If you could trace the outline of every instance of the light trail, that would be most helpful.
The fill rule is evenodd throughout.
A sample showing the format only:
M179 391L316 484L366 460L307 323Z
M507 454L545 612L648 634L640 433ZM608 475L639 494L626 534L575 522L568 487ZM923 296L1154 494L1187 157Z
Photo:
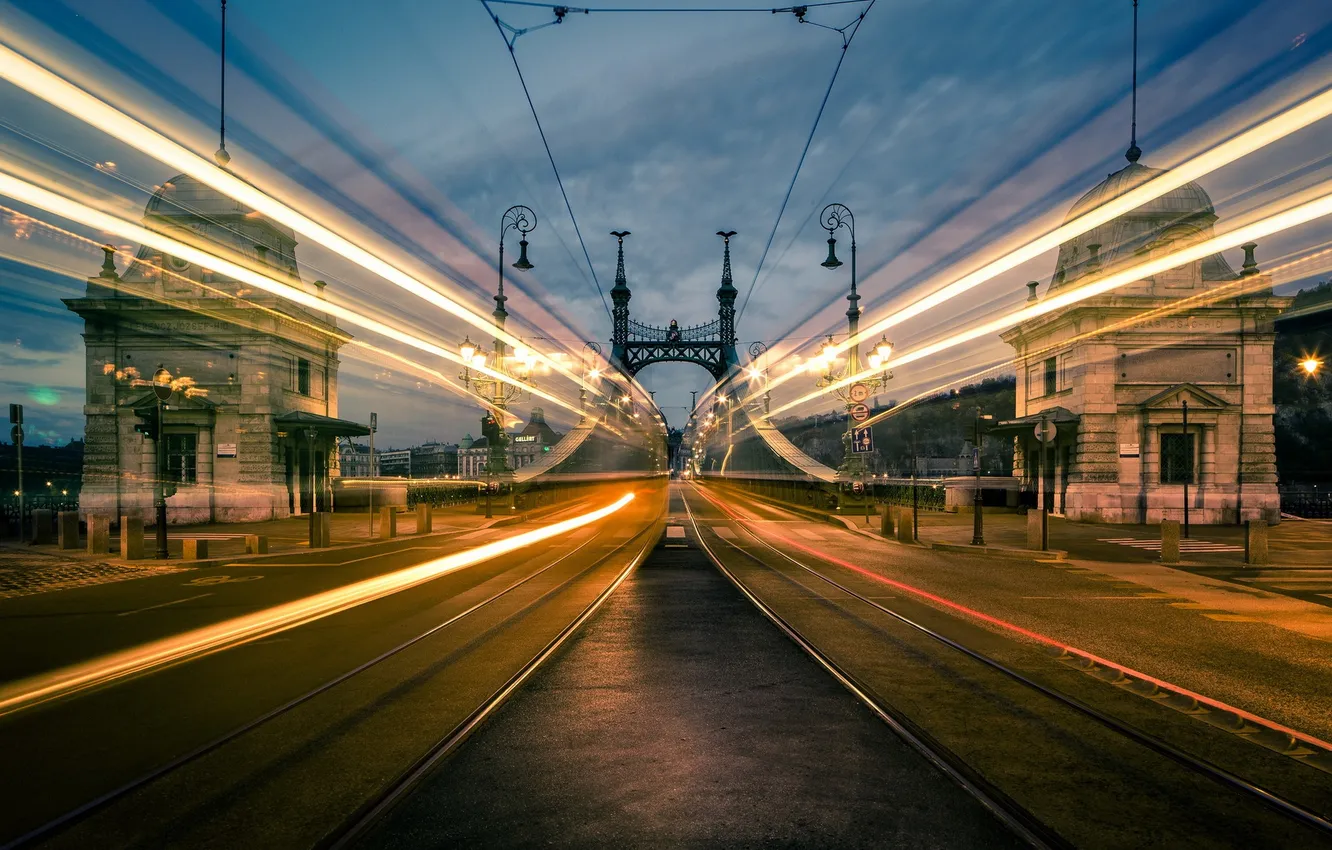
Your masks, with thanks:
M1135 265L1094 282L1047 295L1037 303L1002 315L995 319L892 358L878 368L863 370L773 409L760 418L766 419L859 381L880 371L905 365L987 335L995 334L1010 327L1182 265L1317 219L1332 214L1332 194L1326 194L1295 207L1260 219L1167 255Z
M45 102L160 161L190 175L223 194L295 230L351 262L460 319L488 334L493 334L512 347L526 347L521 340L495 325L491 318L479 314L316 221L249 184L197 154L143 124L7 46L0 44L0 76ZM574 382L580 380L555 359L536 351L537 359Z
M636 497L630 491L611 504L587 514L417 565L280 605L40 675L0 688L0 717L74 693L276 634L399 592L447 574L542 542L598 521L617 512Z
M1192 698L1209 707L1233 713L1249 721L1280 731L1298 740L1331 751L1331 743L1236 707L1091 653L1072 645L962 604L918 587L898 581L785 536L769 528L765 528L761 537L752 528L748 531L761 541L765 538L774 539L827 563L842 567L877 582L911 594L934 605L957 613L1045 646L1057 648L1064 652L1081 656L1095 663ZM696 491L735 522L746 525L757 520L740 517L727 506L713 497L697 484L692 484Z
M872 322L854 337L833 345L838 355L851 347L940 305L1032 260L1066 242L1139 207L1190 181L1195 181L1241 158L1332 115L1332 88L1321 92L1161 174L1156 177L1015 249L887 316ZM771 391L800 373L790 372L772 379L766 389ZM694 413L703 408L707 400L715 391L715 387L708 390ZM752 393L742 403L753 400ZM868 370L855 380L872 373Z
M8 173L0 172L0 194L94 229L108 232L182 258L319 312L329 313L350 324L358 326L478 372L492 379L521 386L523 390L574 412L580 412L576 405L534 386L520 382L489 367L466 362L455 352L355 312L345 307L260 274L238 264L128 221L90 207L85 204L55 193Z

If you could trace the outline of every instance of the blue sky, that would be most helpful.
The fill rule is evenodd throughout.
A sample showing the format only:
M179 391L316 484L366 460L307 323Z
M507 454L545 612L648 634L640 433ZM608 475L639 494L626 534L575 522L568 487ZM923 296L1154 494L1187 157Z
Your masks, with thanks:
M827 202L843 202L856 213L864 307L895 305L938 271L975 257L1061 215L1081 193L1121 165L1128 144L1130 2L878 0L855 37L739 328L740 343L816 335L840 321L849 270L822 270L826 236L812 217ZM449 273L481 307L492 284L495 235L503 209L518 202L535 208L541 223L531 237L534 271L515 282L509 309L536 334L606 341L610 326L504 43L480 3L469 0L230 0L228 124L238 172L261 168L295 182L427 267ZM732 230L736 284L745 295L842 45L838 34L764 11L751 14L588 14L520 37L515 49L602 288L609 291L614 274L614 228L631 230L626 251L635 318L654 323L708 321L715 313L721 249L715 230ZM1332 8L1315 0L1141 0L1139 140L1147 164L1163 166L1329 76ZM206 154L216 145L216 0L18 0L0 4L0 25L118 93L146 115L167 116L176 135ZM101 259L69 246L35 247L33 239L0 244L12 260L0 266L0 359L32 378L2 382L6 396L27 396L38 389L52 435L79 434L82 368L80 327L57 301L96 267ZM475 433L478 409L363 363L347 362L342 375L341 415L361 420L377 408L385 442L402 445ZM74 162L13 132L13 126L94 160L114 158L146 185L170 177L165 169L0 84L3 151L69 171L71 183L88 183ZM1236 212L1287 187L1263 182L1308 163L1325 179L1327 121L1204 181L1224 218L1231 198ZM414 326L446 338L464 333L303 244L297 255L354 298L401 311ZM958 308L902 331L899 346L976 312L1014 303L1026 278L1049 278L1051 257L1004 279ZM640 374L674 423L710 378L697 367L661 365ZM901 393L1004 354L997 340L899 378ZM1302 229L1260 249L1260 260L1332 239L1328 227ZM502 18L518 28L550 20L546 10L494 4ZM843 26L868 3L810 11L812 21ZM142 207L143 196L121 188L125 208ZM23 268L27 256L55 270Z

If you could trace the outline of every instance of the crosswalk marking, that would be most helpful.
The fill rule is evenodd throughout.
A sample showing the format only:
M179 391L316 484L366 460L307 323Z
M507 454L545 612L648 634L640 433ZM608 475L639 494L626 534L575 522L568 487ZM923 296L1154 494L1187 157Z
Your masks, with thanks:
M1245 547L1232 544L1220 543L1194 539L1181 539L1178 544L1181 552L1205 553L1220 552L1243 552ZM1098 542L1105 542L1144 550L1159 551L1162 547L1162 541L1158 539L1129 538L1100 538Z
M713 526L712 529L720 538L727 540L732 540L736 538L735 532L727 526Z

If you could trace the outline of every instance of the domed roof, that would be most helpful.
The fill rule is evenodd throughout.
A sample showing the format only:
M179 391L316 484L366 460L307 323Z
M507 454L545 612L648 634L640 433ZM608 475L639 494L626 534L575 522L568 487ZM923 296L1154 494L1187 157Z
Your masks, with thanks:
M1060 245L1051 289L1056 289L1086 274L1098 272L1140 261L1139 255L1162 239L1209 237L1217 217L1210 198L1198 183L1189 181ZM1086 193L1071 207L1064 221L1068 223L1163 174L1163 170L1143 165L1137 161L1140 152L1135 146L1128 153L1129 164L1119 171L1109 174L1106 179ZM1201 265L1201 280L1230 280L1236 276L1223 258L1218 254L1205 258Z
M189 175L181 174L170 179L154 192L145 208L145 217L182 218L201 218L212 220L242 218L256 219L290 238L294 238L294 231L265 217L250 208Z
M1170 220L1197 215L1215 215L1214 210L1209 196L1198 183L1189 181L1150 201L1126 214L1137 217L1151 217ZM1106 179L1082 196L1071 208L1065 219L1066 223L1105 203L1118 197L1162 174L1163 170L1149 167L1132 160L1125 168L1108 175Z

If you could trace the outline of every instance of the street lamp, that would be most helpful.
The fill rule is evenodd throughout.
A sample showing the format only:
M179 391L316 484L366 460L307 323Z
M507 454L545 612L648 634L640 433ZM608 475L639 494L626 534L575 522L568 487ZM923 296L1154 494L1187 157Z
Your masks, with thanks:
M1307 377L1314 377L1321 369L1323 364L1321 360L1313 356L1309 356L1301 360L1299 365Z
M504 240L509 229L520 232L520 256L511 266L524 272L535 267L528 259L526 235L536 228L537 220L534 212L526 206L516 205L506 210L502 217L499 241L498 286L494 299L496 307L492 314L497 330L493 345L493 362L490 368L498 376L488 380L483 373L474 375L472 370L484 368L488 356L467 336L458 349L464 367L460 379L484 399L488 394L493 416L498 426L495 430L497 438L490 441L486 466L487 480L487 517L491 516L489 485L490 475L509 473L504 433L503 413L510 403L520 398L525 391L524 384L532 384L531 377L537 358L535 353L522 345L515 349L515 364L509 365L502 334L508 314L505 305L508 300L504 293ZM501 416L494 416L493 409L500 411Z
M171 374L161 364L153 376L152 382L157 408L157 433L155 442L156 468L154 494L156 545L156 558L165 560L169 558L167 531L167 512L165 486L166 470L166 451L163 442L163 414L165 402L171 398L173 391Z
M845 371L837 369L837 349L830 334L818 357L805 368L822 371L816 383L820 388L835 385L844 378L861 372L860 348L856 340L860 315L856 260L857 252L853 214L846 206L834 203L826 206L821 214L821 225L829 234L827 259L820 265L831 270L839 268L842 264L835 254L835 232L845 226L851 236L851 287L847 299L849 305L846 313L850 343ZM844 402L847 415L847 427L843 437L843 460L839 472L846 478L863 475L864 465L853 451L854 412L877 390L885 388L892 375L884 369L866 380L859 381L849 387L833 389L834 394ZM870 367L876 370L885 367L893 348L884 336L868 359Z

